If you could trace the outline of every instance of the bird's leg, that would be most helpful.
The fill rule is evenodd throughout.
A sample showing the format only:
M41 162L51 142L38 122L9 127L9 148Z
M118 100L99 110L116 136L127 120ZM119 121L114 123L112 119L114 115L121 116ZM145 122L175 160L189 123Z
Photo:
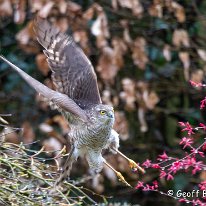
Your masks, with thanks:
M104 159L104 164L107 166L112 170L113 170L119 179L119 180L125 184L130 187L132 187L125 179L121 173L116 170Z
M117 153L126 159L129 163L130 168L133 170L138 170L142 172L144 175L145 171L145 170L136 163L131 159L129 158L118 150L114 148L111 149L117 152Z

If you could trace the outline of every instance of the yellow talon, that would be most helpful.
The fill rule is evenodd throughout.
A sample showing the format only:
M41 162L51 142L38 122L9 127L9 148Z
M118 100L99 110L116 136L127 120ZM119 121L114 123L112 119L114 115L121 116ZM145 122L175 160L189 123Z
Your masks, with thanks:
M130 159L128 159L130 168L133 170L137 170L138 168L144 175L145 171L145 170L137 164L137 163Z
M120 182L121 181L122 182L126 185L130 187L132 187L125 179L122 174L113 168L110 164L105 161L107 160L104 160L104 164L108 166L108 167L114 171L117 176Z
M116 173L118 178L119 178L119 181L123 182L123 183L132 188L132 186L128 183L120 172L118 172Z
M136 171L137 169L140 170L144 175L145 172L146 171L135 162L133 160L129 158L118 150L113 148L113 150L117 152L117 153L123 157L128 161L129 161L129 165L132 170Z

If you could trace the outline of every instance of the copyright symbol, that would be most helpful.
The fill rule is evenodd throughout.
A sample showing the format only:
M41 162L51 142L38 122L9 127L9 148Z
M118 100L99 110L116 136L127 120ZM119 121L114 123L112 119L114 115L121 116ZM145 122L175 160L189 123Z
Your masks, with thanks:
M174 193L173 190L169 190L167 193L169 196L173 196Z

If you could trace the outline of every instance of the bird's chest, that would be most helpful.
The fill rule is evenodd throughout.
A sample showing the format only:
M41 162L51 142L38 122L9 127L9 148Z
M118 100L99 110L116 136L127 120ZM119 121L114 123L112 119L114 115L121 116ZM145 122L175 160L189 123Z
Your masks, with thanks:
M102 149L106 144L109 138L111 131L112 128L110 127L86 127L80 129L78 128L74 128L76 129L72 130L70 136L72 136L75 141L77 148L88 147L94 149Z

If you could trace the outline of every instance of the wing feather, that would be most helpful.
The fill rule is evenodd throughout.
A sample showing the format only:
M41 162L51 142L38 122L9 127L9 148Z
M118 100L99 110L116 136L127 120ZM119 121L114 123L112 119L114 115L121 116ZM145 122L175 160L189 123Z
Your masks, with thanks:
M49 88L35 79L30 76L22 70L13 64L5 58L2 56L0 56L0 60L1 59L9 65L10 65L12 69L19 73L20 76L32 87L39 93L41 94L50 101L52 102L59 107L72 114L78 117L84 121L87 121L87 116L84 110L83 110L70 98L66 95L59 92L53 90Z
M45 20L39 18L35 21L35 25L34 29L36 33L38 41L45 48L44 52L48 59L47 58L51 71L52 69L52 79L57 91L67 95L77 103L81 107L80 103L84 101L84 106L92 104L100 104L101 100L97 84L97 78L92 65L82 50L77 46L72 37L62 33L56 28L52 26Z

